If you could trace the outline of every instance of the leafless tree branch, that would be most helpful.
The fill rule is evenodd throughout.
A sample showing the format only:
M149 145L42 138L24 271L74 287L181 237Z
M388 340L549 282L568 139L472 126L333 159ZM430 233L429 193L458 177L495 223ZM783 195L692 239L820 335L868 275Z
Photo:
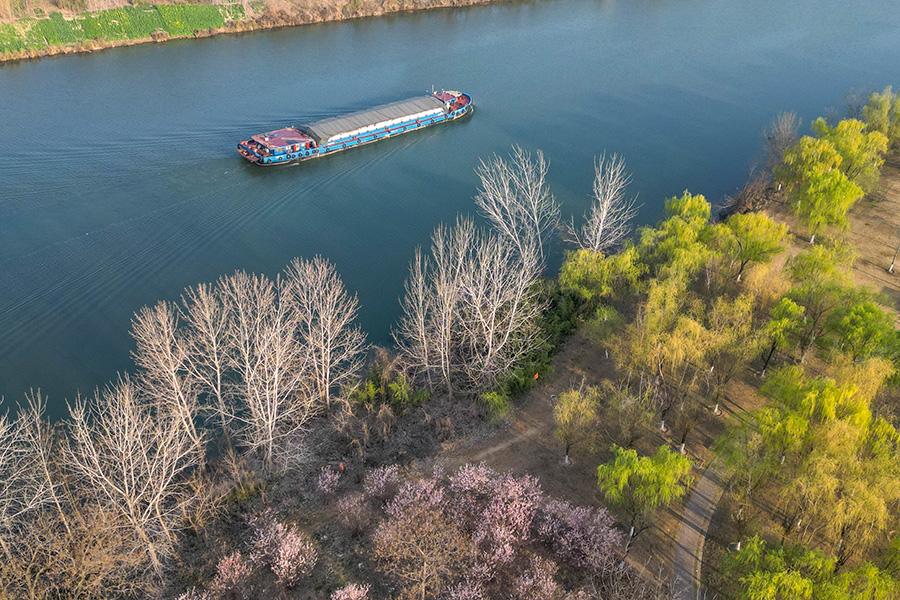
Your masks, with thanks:
M587 249L597 252L608 253L622 242L632 231L631 221L637 213L636 198L626 198L625 191L631 180L631 174L626 171L624 160L617 154L608 155L604 152L595 163L595 176L593 186L593 200L590 211L585 215L585 222L580 228L576 228L573 221L567 225L568 236L580 249Z

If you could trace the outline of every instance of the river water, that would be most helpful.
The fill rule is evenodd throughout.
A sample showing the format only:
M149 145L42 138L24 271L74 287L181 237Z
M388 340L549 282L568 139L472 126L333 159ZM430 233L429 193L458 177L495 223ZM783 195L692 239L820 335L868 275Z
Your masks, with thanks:
M121 49L0 66L0 393L13 402L32 386L50 393L51 412L58 416L77 391L88 392L130 366L129 318L143 304L177 297L183 288L241 268L274 275L294 256L321 254L333 260L361 303L360 321L373 343L388 343L408 262L416 245L426 244L434 225L472 210L478 160L516 144L544 151L551 163L550 183L566 214L580 214L588 206L594 156L605 150L623 154L635 176L632 191L641 195L643 224L659 218L663 198L689 189L715 200L739 188L759 148L761 128L779 111L796 110L807 123L830 106L840 106L846 89L900 84L900 4L893 0L757 0L749 3L718 0L545 0L414 14ZM264 170L244 163L234 151L236 140L253 133L394 100L429 89L433 85L471 92L477 107L472 118L294 167Z

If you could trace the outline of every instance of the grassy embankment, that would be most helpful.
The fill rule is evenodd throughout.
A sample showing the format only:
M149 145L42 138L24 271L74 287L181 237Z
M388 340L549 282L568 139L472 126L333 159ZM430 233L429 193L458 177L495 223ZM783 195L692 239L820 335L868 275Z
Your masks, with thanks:
M0 11L0 62L150 42L160 42L175 38L204 37L217 34L383 15L387 13L445 7L484 4L493 0L313 0L302 2L291 0L253 1L217 4L136 4L85 11L82 2L68 9L32 7Z
M221 5L151 5L127 6L94 12L85 12L66 18L59 12L51 12L47 18L23 18L12 22L0 23L0 56L4 59L38 56L62 52L92 49L150 40L159 41L166 39L206 34L230 28L247 19L248 13L241 3ZM262 2L257 2L258 9L264 9Z

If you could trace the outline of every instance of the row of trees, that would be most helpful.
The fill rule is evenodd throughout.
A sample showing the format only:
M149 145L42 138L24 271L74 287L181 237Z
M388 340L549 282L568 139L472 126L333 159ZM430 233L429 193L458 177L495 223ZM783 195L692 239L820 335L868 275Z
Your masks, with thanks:
M772 150L776 182L788 191L791 205L796 215L810 232L810 241L830 227L847 228L847 212L855 202L876 188L884 154L897 143L897 96L888 88L881 94L873 94L868 103L861 111L860 118L847 118L831 126L821 117L812 124L813 135L803 137L785 148L786 142L796 135L797 119L786 119L772 128Z
M854 286L851 274L852 250L838 238L806 250L786 261L785 275L789 285L770 310L766 331L772 342L764 356L763 373L775 351L796 350L797 364L780 366L769 374L761 391L769 401L728 428L716 448L734 474L728 497L738 537L737 551L725 559L725 585L734 597L755 600L778 597L843 599L858 598L895 598L900 588L894 549L884 549L897 523L896 505L900 498L900 435L888 415L878 415L875 400L886 386L893 386L898 356L894 319L880 306L881 298ZM777 178L788 184L791 202L814 236L830 225L845 225L850 204L876 185L884 152L896 144L894 96L889 88L882 94L874 94L859 112L863 120L847 119L831 127L820 119L813 126L816 137L803 138L785 150L783 164L775 169ZM810 374L811 358L816 360L818 375ZM766 527L774 519L777 534ZM754 530L760 534L741 544Z
M136 375L124 375L91 398L78 397L69 407L69 419L53 427L43 416L44 401L38 393L31 396L16 420L0 420L0 481L0 545L7 557L4 584L37 598L55 585L70 587L72 578L83 578L95 593L143 584L145 568L160 576L185 521L210 492L203 476L212 439L224 440L223 451L240 450L267 476L273 476L305 456L302 437L312 418L327 407L336 388L355 377L363 358L364 337L352 323L358 306L328 261L318 258L294 261L276 281L242 272L187 290L178 304L164 302L141 310L134 318ZM106 544L104 561L84 549L99 540Z
M295 260L275 279L243 272L186 290L178 302L163 302L141 309L133 320L135 374L123 376L93 396L72 401L68 420L52 426L43 415L44 400L35 393L16 419L0 419L0 548L7 557L3 580L12 595L46 596L52 586L72 587L71 578L82 578L95 594L141 586L162 573L184 523L197 511L215 504L207 460L212 452L244 456L263 478L273 478L308 459L306 436L314 418L330 409L336 393L346 397L358 381L367 350L363 333L353 324L359 307L329 261L319 257ZM397 337L403 377L451 395L470 395L492 389L525 356L541 343L537 323L544 306L538 292L545 262L545 243L558 227L559 209L546 184L547 161L516 148L509 159L496 157L479 168L482 185L476 204L492 226L484 230L469 219L436 229L429 257L418 250L411 269ZM108 548L104 561L84 548Z
M832 362L854 366L854 386L844 394L868 405L886 375L892 372L897 339L892 320L872 293L854 287L849 271L853 253L840 239L817 245L789 259L782 273L766 266L785 248L787 227L758 212L732 215L724 223L710 223L710 207L703 197L686 194L666 200L666 219L655 227L642 229L635 244L628 242L614 255L588 244L568 254L560 274L561 287L578 297L590 331L611 353L622 376L619 381L563 394L556 403L557 434L569 453L571 445L592 446L603 432L623 446L613 445L614 458L598 470L598 481L608 501L626 508L635 534L647 525L655 507L682 494L688 471L662 447L657 457L641 456L632 448L656 426L666 432L672 422L682 449L698 422L717 412L729 381L755 361L763 376L777 358L805 363L817 347ZM897 464L891 441L877 452L872 445L873 429L892 439L884 419L845 416L863 429L851 435L844 424L822 429L803 426L797 415L776 414L768 407L747 426L755 432L768 431L774 439L816 442L816 460L806 463L807 475L820 483L843 481L849 487L799 491L800 472L785 467L786 454L763 458L755 449L779 447L772 440L750 444L747 430L736 430L724 440L740 439L728 457L746 468L743 481L753 489L773 482L759 471L774 468L782 475L783 507L822 511L817 519L807 514L804 542L830 540L836 568L865 552L893 520L892 464ZM793 114L781 115L767 131L768 169L786 190L798 214L814 235L833 225L846 225L846 211L864 192L874 188L889 140L885 132L892 122L894 94L874 95L865 109L869 124L851 118L831 126L819 119L813 125L815 137L797 138L798 121ZM881 510L850 488L856 485L844 469L854 469ZM641 477L654 478L653 493L638 492ZM825 449L840 429L840 449ZM889 461L879 469L868 461L876 455ZM750 513L747 501L738 503L742 520ZM779 367L767 390L787 372ZM827 515L843 511L842 518L825 523ZM851 497L856 504L851 510L844 507ZM793 522L804 518L794 514L786 520ZM884 121L875 126L875 111ZM661 470L654 475L654 459Z

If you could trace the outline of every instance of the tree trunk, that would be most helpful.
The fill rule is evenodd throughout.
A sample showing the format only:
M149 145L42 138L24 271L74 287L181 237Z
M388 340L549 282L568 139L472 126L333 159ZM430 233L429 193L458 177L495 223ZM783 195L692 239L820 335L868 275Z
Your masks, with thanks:
M777 344L777 340L773 338L771 347L764 361L764 364L762 370L761 376L764 376L769 363L774 354L776 350Z

